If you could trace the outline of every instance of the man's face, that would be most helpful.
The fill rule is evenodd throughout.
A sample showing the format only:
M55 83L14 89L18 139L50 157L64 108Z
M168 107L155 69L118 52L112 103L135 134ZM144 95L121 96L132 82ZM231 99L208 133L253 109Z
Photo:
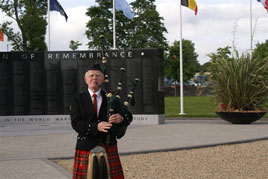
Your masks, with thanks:
M101 85L104 81L104 77L103 73L98 70L90 70L86 73L85 77L85 81L88 86L89 89L95 92L96 91L100 88Z

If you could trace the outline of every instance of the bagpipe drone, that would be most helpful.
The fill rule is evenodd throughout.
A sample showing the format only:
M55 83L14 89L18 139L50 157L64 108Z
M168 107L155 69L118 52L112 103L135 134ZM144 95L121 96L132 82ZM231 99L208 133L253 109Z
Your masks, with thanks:
M123 124L113 124L113 126L112 131L113 129L116 134L116 136L119 140L119 138L123 137L127 129L128 125L132 122L133 118L132 114L128 111L128 106L131 105L135 105L135 101L134 94L136 87L140 80L136 77L134 81L127 78L124 74L126 70L125 68L121 67L120 70L120 77L119 81L117 85L117 88L115 92L109 91L107 94L108 103L107 110L107 119L108 119L110 115L118 113L123 115L124 119L122 123ZM132 84L133 88L129 92L127 96L127 100L123 103L121 103L120 98L121 100L120 92L121 94L123 83L122 85L123 81L124 78L128 79ZM107 59L105 56L104 50L105 50L104 44L104 40L105 40L103 35L100 36L101 40L102 58L103 69L105 80L106 87L107 89L107 84L109 81L107 72L108 68L107 63ZM109 130L108 134L106 144L110 146L110 132L113 132ZM116 71L113 69L109 69L114 71Z

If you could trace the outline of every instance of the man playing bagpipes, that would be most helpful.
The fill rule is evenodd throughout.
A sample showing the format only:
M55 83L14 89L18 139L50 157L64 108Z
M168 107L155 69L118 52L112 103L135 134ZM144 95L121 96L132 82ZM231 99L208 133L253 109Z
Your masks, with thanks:
M121 138L125 131L127 125L129 125L132 120L132 114L124 108L124 110L115 110L113 114L109 112L109 101L104 90L100 88L105 79L104 74L99 64L95 64L85 73L85 81L88 87L88 91L82 92L73 96L71 107L71 123L73 128L78 134L77 138L73 172L73 179L81 178L87 178L88 174L88 168L90 163L93 163L93 170L91 175L93 179L105 178L118 179L123 179L124 177L122 168L118 153L117 144L117 138ZM108 177L103 171L103 166L98 166L97 161L89 161L89 155L97 146L104 147L108 160ZM101 165L105 165L105 161L104 163ZM97 163L95 166L94 162Z

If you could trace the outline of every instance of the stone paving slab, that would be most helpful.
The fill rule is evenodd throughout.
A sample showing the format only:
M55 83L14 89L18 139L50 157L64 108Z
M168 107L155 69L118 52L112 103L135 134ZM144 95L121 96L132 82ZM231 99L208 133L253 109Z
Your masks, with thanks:
M55 134L62 134L74 132L71 126L71 124L66 122L61 124L51 123L47 122L49 123L40 123L32 124L34 123L29 124L25 123L21 124L5 124L0 125L0 137L9 136L34 136L38 135Z
M168 120L165 125L149 126L145 126L138 128L128 130L126 136L119 141L119 151L121 154L151 152L156 151L160 151L175 150L210 146L233 143L237 143L261 139L268 139L268 120L261 120L256 122L249 125L236 125L228 123L222 120Z
M22 159L51 158L66 157L70 157L74 155L75 149L75 144L76 136L75 132L71 132L73 133L59 134L40 135L34 136L23 136L1 137L0 140L1 145L0 148L0 161L3 161L17 159Z
M68 124L59 125L51 124L45 125L39 125L1 126L0 130L0 178L6 179L13 178L27 179L36 178L40 179L47 178L59 179L71 177L71 173L63 169L47 159L56 158L71 158L74 156L76 136L77 135ZM221 120L214 119L204 120L189 120L167 120L166 124L160 125L134 126L130 126L126 134L119 142L119 154L124 154L161 151L172 150L185 149L223 144L238 143L242 141L252 141L262 139L268 139L268 119L261 120L249 125L233 125Z
M24 179L67 179L71 178L71 177L70 173L69 175L59 170L52 164L52 165L40 159L33 159L29 160L18 160L4 161L0 162L0 178L3 179L19 179L17 178Z

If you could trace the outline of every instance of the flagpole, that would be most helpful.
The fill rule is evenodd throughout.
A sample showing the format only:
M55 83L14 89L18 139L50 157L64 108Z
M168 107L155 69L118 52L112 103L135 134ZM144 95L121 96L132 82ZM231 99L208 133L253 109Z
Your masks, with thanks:
M47 11L48 15L48 51L50 51L50 0L48 0L48 6L47 4L48 10L47 8L48 13Z
M116 33L115 22L116 24L115 19L115 0L113 0L113 49L116 49Z
M180 22L180 111L179 115L183 115L185 114L184 111L184 106L183 101L184 103L183 96L183 60L182 56L183 58L182 45L182 12L181 3L182 5L181 1L183 0L180 0L180 18L179 16Z
M252 57L252 42L253 44L252 40L253 42L252 31L252 0L250 0L250 60Z
M6 35L7 39L7 52L9 52L9 40L7 36Z

